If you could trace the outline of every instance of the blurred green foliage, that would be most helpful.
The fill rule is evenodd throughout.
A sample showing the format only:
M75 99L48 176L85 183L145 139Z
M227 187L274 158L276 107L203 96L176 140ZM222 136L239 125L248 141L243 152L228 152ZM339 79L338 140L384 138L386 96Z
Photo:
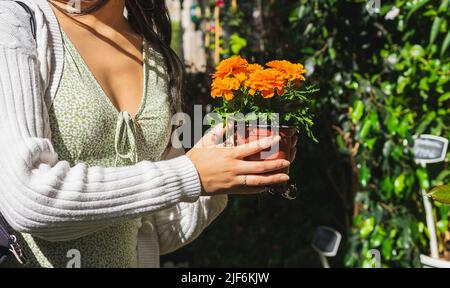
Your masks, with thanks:
M181 32L180 22L177 22L173 21L172 24L172 36L171 47L178 55L182 54L180 52L180 39L181 35L180 35L182 31Z
M448 167L450 154L445 163L430 165L427 169L418 167L412 158L411 149L414 134L428 133L450 138L450 5L448 0L404 0L382 1L381 13L370 14L365 8L367 1L309 0L263 0L262 23L255 23L254 1L239 1L239 12L227 11L224 16L225 31L231 36L224 40L224 58L236 52L253 61L265 62L274 59L284 59L303 62L309 71L311 81L318 82L321 90L316 99L317 117L314 133L319 140L319 144L303 139L299 144L299 155L291 176L301 188L298 199L291 202L266 195L260 197L232 198L226 211L200 239L187 248L164 259L178 261L188 258L191 266L242 266L275 267L319 266L318 258L309 246L314 227L321 225L331 226L344 233L344 242L332 266L371 267L369 249L380 249L383 267L418 267L420 253L428 254L427 231L420 190L447 183L450 178ZM436 203L437 226L442 253L444 232L448 230L449 207Z

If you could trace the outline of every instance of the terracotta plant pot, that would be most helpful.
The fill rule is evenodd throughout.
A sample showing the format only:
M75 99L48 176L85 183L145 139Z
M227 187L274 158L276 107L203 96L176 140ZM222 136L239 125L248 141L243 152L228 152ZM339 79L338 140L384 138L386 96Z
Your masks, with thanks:
M273 132L271 126L265 125L261 125L253 126L247 125L244 129L240 129L245 131L244 133L235 128L235 144L238 145L246 144L251 142L271 136L275 133L280 135L281 138L278 149L271 148L265 150L260 153L247 157L246 160L251 161L266 161L278 159L284 159L289 160L291 156L290 155L293 137L295 136L296 132L295 127L287 126L283 126L277 127ZM289 168L279 171L288 174L289 172Z

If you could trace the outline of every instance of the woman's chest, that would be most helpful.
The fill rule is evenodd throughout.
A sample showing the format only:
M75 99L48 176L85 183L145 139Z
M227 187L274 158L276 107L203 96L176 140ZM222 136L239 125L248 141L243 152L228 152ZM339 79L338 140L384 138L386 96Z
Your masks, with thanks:
M59 88L49 113L53 144L61 159L69 161L73 164L82 161L89 165L95 165L110 166L131 164L136 161L147 160L154 161L159 160L169 141L171 132L171 111L168 96L168 88L163 64L153 59L147 59L145 78L145 90L136 116L132 117L126 112L119 112L87 71L83 70L77 60L67 55ZM136 155L127 155L134 151Z

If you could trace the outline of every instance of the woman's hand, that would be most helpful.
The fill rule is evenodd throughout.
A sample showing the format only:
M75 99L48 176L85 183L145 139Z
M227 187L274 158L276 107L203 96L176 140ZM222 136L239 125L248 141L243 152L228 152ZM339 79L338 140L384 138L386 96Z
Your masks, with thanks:
M264 192L268 185L284 183L289 180L289 176L285 174L277 172L289 166L290 162L286 160L258 161L248 161L242 160L246 157L260 152L265 149L277 144L280 140L280 136L269 137L244 145L236 147L225 147L218 144L221 139L224 132L223 128L219 126L213 129L206 135L189 151L186 154L194 164L199 174L200 180L202 185L203 195L226 194L254 194Z

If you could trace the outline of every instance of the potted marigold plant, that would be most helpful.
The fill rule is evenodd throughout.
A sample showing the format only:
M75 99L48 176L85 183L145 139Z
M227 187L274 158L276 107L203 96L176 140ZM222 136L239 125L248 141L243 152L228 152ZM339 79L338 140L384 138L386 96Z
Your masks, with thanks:
M261 137L270 136L275 126L281 138L279 151L263 159L289 159L290 155L291 139L296 133L303 132L310 137L315 140L311 130L313 123L312 105L311 94L317 91L313 86L304 84L306 71L302 64L296 64L285 60L268 62L264 67L258 64L252 64L237 55L219 63L213 77L211 96L218 101L213 112L218 113L224 122L232 121L245 124L244 132L235 131L234 136L235 143L247 143ZM260 160L262 155L254 155L248 160Z

